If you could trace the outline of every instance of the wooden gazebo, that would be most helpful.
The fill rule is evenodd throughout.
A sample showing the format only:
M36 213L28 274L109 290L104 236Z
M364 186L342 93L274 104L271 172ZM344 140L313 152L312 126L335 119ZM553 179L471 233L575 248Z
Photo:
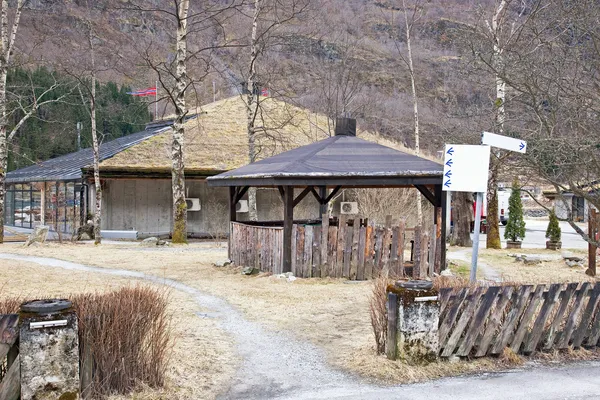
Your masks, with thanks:
M441 245L436 262L438 270L445 268L445 213L446 193L442 191L443 179L443 166L429 160L356 137L356 121L352 119L340 118L337 121L335 136L273 156L251 164L208 178L208 186L225 186L230 188L229 201L230 222L236 222L236 205L250 187L278 188L283 203L284 213L283 219L282 272L289 272L292 268L292 238L294 219L294 207L309 194L314 196L321 205L325 206L342 188L398 188L415 187L435 207L434 222L437 226L436 238ZM294 189L303 189L298 195L294 197Z

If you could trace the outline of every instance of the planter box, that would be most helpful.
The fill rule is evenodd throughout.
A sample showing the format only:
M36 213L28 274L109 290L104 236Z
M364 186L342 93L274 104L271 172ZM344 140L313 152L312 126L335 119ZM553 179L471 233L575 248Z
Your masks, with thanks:
M546 241L546 249L554 250L558 250L561 249L562 246L562 242L560 241Z
M521 241L507 241L507 249L521 249Z

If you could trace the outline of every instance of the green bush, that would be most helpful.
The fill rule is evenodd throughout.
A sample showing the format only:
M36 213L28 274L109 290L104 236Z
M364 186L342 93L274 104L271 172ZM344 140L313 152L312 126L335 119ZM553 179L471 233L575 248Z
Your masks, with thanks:
M561 239L561 230L559 224L559 222L554 210L550 210L549 223L546 232L545 237L551 241L555 242L559 242Z
M525 222L523 218L523 213L522 204L520 196L520 188L516 179L513 183L511 194L509 198L509 215L504 235L505 239L515 242L524 239L525 235Z

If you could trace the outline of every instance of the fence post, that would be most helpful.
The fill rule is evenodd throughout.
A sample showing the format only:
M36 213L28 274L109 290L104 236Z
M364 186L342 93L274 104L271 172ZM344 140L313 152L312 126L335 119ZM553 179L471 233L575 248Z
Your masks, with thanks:
M21 304L20 323L21 400L71 399L78 399L80 394L78 324L77 317L69 300L37 300Z
M409 282L398 281L392 289L397 296L397 333L395 345L397 349L397 357L406 360L416 363L425 363L434 361L438 358L439 350L439 334L438 330L440 307L437 290L433 289L432 282L418 280Z
M597 235L599 230L599 224L597 211L590 207L588 215L588 234L590 239L594 240L598 239ZM588 246L588 268L585 273L590 276L596 276L596 261L597 247L589 243Z
M387 306L387 325L386 352L387 358L391 360L395 360L397 356L397 333L398 325L397 327L398 317L398 296L394 293L388 293Z

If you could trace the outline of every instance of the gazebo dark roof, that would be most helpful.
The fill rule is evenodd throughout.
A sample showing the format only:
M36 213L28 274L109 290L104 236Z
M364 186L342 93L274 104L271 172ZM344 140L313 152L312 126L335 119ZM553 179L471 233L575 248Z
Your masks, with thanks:
M441 243L445 243L445 213L443 205L447 199L442 189L443 168L440 164L356 137L356 119L339 118L336 122L336 136L291 150L222 174L207 178L209 186L229 186L229 207L230 221L237 221L236 205L250 187L278 187L283 203L283 272L291 272L292 258L292 231L294 208L304 197L311 193L321 205L321 216L326 213L326 205L342 187L415 187L435 206L434 217L440 225ZM440 265L445 265L445 246L441 253ZM303 187L303 191L296 196L293 189ZM329 194L328 187L333 189Z
M266 159L208 178L209 186L277 186L281 185L304 186L310 185L377 186L403 186L440 184L444 172L441 164L350 135L338 135L282 153Z

